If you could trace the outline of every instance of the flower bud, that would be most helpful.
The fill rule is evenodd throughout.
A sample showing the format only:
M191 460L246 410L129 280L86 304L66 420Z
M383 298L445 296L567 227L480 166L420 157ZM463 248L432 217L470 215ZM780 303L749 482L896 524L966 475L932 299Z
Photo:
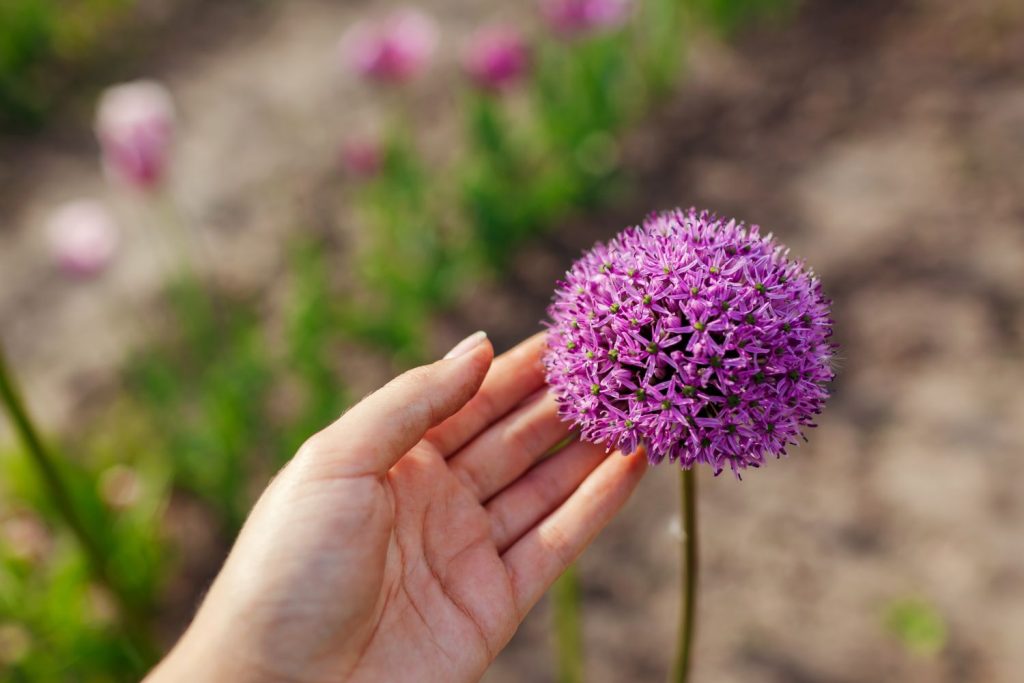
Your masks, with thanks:
M565 35L572 35L617 28L626 23L631 7L631 0L541 0L541 11L549 26L558 33Z
M431 17L416 8L402 8L391 13L378 22L362 21L351 26L342 36L339 47L343 61L359 75L373 81L399 83L407 81L423 72L429 64L438 42L438 28Z
M472 36L463 55L463 68L474 84L484 90L497 91L503 89L517 81L524 75L528 66L528 52L522 36L512 27L495 26L482 29Z
M384 151L380 141L373 137L361 137L345 141L342 146L340 155L342 164L346 171L357 177L364 178L372 178L380 172L384 161Z
M94 200L83 199L67 203L57 208L50 216L46 228L53 256L59 268L67 274L78 277L87 277L95 275L104 270L113 258L119 243L119 232L113 218L101 202Z
M133 188L149 190L159 185L166 175L174 133L174 109L170 93L158 82L141 80L110 87L102 95L96 112L95 131L101 146L104 168L109 176Z

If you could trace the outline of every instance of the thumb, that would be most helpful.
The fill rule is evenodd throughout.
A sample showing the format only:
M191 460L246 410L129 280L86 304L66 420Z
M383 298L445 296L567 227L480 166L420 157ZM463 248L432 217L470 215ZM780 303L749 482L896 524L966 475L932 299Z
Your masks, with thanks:
M472 334L461 342L442 360L407 371L357 404L336 421L309 439L300 450L300 457L321 461L317 466L329 464L332 476L383 475L409 450L419 442L426 432L458 411L478 392L495 354L483 331Z

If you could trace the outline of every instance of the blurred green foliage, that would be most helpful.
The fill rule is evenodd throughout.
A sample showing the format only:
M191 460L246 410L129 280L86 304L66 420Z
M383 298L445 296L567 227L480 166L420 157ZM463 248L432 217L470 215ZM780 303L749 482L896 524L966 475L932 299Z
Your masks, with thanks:
M721 33L732 33L745 23L754 20L784 18L790 16L799 4L799 0L691 0L697 18Z
M884 621L887 629L894 636L911 652L921 655L935 655L945 647L948 637L948 628L942 616L932 604L919 598L905 598L892 601L886 609Z
M791 16L799 4L801 0L689 0L695 19L721 34L732 34L744 25L759 19L776 19Z
M89 431L56 449L78 515L103 551L103 572L88 565L25 457L18 451L0 458L3 487L0 510L0 678L15 681L115 681L136 679L153 661L149 632L160 624L159 604L180 552L166 532L166 510L177 495L200 501L218 538L230 540L240 527L256 493L310 434L337 416L353 398L344 380L346 356L374 353L406 365L427 359L424 343L432 316L453 304L478 279L500 273L520 243L554 227L570 213L591 210L613 201L627 181L620 171L621 134L673 86L679 76L689 15L679 0L648 0L627 28L566 41L546 39L537 46L532 78L523 86L521 107L494 93L467 91L464 96L464 140L451 168L430 168L417 152L416 130L407 123L388 133L380 172L351 188L356 249L337 249L338 236L299 230L288 261L282 319L268 320L264 298L220 292L186 271L165 293L169 321L125 368L123 399L101 414ZM0 117L36 118L49 104L47 65L85 49L131 0L0 0ZM742 16L790 4L789 0L693 1L720 29L732 29ZM895 620L919 641L931 633L919 613L904 609Z
M89 569L73 546L65 541L60 543L43 565L12 552L9 548L0 549L0 668L6 681L110 681L127 680L144 672L145 663L134 654L129 641L119 629L108 596L92 582Z
M170 481L167 461L146 452L149 437L127 428L109 433L87 445L87 460L60 460L60 474L72 493L78 517L98 544L105 572L101 578L71 534L30 462L19 452L0 454L0 479L3 483L0 530L0 673L10 681L122 681L140 677L157 653L150 634L157 597L169 560L162 524Z
M70 86L76 73L105 49L111 32L117 29L129 16L136 0L0 0L0 126L21 129L35 127L43 121L61 93Z
M128 368L126 383L146 410L154 434L158 434L164 451L174 462L177 483L207 500L217 509L228 533L239 529L251 502L246 489L247 473L262 464L265 472L270 455L266 449L274 445L262 412L273 378L256 312L243 302L221 301L189 277L171 286L169 297L175 331L162 337L163 342L145 351Z

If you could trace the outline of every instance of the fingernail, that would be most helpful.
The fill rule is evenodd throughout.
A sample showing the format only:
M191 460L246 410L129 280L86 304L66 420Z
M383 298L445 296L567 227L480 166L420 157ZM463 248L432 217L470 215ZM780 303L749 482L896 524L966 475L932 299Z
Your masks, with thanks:
M444 356L444 360L454 359L468 352L483 342L488 337L485 331L477 331L464 339L455 346Z

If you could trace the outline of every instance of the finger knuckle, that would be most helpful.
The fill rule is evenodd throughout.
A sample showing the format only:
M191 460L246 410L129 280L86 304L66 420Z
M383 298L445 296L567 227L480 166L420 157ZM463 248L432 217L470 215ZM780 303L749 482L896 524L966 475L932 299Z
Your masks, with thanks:
M329 440L325 434L321 431L315 433L310 436L302 443L297 452L295 458L299 462L319 460L331 451Z
M435 373L431 366L421 366L408 370L397 377L390 383L392 388L403 390L422 391L426 390L431 386Z

